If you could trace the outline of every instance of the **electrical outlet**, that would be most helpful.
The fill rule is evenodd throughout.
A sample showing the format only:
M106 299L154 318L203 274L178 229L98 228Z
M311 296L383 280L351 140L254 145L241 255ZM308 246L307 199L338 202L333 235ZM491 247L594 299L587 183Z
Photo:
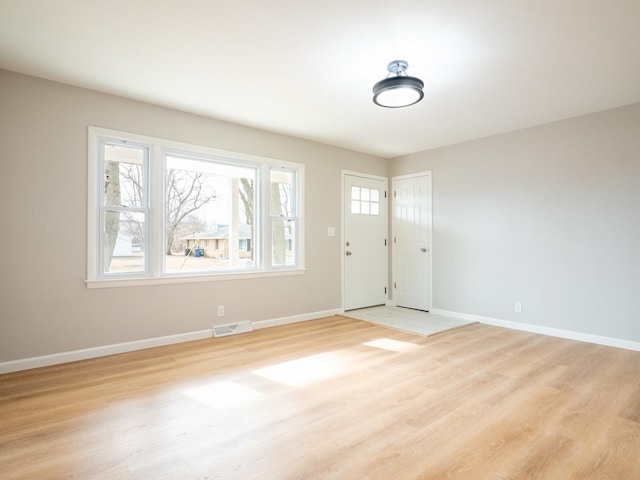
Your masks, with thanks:
M224 305L219 305L217 308L218 317L224 317L225 313L225 309Z
M522 311L522 302L518 301L514 303L514 311L518 313L521 313Z

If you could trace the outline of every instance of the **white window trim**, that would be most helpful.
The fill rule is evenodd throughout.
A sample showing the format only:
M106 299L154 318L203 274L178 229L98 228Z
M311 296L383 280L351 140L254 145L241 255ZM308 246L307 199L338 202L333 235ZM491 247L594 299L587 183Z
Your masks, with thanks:
M305 185L305 164L183 143L165 139L118 131L99 127L88 126L88 176L87 243L87 288L102 288L184 283L193 283L305 274L304 205L304 193L301 188ZM296 201L298 210L297 221L297 253L295 266L271 266L271 251L266 251L271 242L260 241L262 265L258 270L246 271L192 272L181 274L162 274L160 262L151 260L149 264L149 271L138 277L115 277L103 278L99 276L100 249L98 243L99 237L99 206L100 194L97 180L99 162L97 157L100 137L127 139L125 140L150 146L150 157L163 159L166 152L180 152L235 161L258 167L261 175L269 175L269 167L282 167L297 172ZM268 193L265 188L260 188L261 201L257 216L263 240L270 233L270 217L265 210ZM157 206L151 209L149 221L159 226L164 221L162 209L156 207L162 202L162 191L151 190L150 204ZM157 185L162 183L163 169L155 167L150 170L151 183ZM160 229L152 227L150 234L155 245L161 245L162 239L158 238Z

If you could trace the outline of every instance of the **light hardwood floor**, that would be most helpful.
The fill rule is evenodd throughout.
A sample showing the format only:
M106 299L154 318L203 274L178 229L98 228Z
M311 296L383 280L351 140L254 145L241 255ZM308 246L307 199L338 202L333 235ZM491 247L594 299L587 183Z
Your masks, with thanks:
M428 338L338 316L230 337L198 341L0 376L0 478L5 479L359 479L546 479L640 479L640 352L636 352L475 324Z

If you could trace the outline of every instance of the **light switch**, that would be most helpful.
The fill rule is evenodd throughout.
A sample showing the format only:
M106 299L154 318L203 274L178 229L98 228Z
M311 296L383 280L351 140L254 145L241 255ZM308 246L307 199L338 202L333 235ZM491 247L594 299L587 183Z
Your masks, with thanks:
M328 229L327 233L329 237L335 237L336 234L335 227L328 227Z

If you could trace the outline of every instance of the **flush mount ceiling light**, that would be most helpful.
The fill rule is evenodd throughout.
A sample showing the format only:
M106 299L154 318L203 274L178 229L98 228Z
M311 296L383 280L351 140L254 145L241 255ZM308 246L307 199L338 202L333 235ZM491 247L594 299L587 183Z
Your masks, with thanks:
M373 102L380 106L390 108L397 108L409 106L419 102L424 96L423 89L425 84L418 78L409 76L405 73L408 66L408 62L401 60L394 60L388 64L387 68L390 73L386 78L376 83L373 88Z

